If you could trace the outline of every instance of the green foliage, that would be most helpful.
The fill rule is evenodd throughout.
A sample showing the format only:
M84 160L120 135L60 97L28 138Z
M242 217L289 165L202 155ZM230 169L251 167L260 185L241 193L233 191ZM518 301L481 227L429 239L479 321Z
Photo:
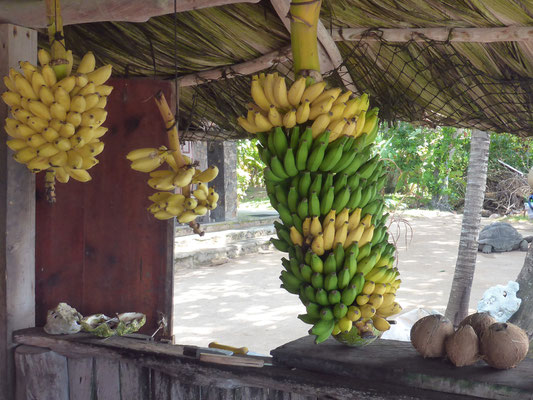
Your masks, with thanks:
M453 204L458 201L464 191L466 172L468 162L469 136L465 131L447 127L433 129L425 127L417 127L407 123L400 123L390 127L382 126L377 141L377 147L390 172L387 190L404 196L404 200L414 207L427 206L432 202L437 204L441 199L445 199L444 203L449 203Z
M263 173L264 165L261 160L257 148L258 139L245 139L237 141L237 191L240 201L244 198L249 187L263 187Z

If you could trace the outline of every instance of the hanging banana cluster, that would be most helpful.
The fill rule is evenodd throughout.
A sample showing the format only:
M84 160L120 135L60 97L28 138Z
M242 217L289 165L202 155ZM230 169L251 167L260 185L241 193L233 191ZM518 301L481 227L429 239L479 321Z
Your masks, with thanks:
M364 94L356 98L351 98L353 93L349 91L344 92L339 88L325 89L326 83L322 81L306 87L306 78L298 78L288 90L284 78L274 73L267 75L263 74L252 76L251 93L255 103L249 103L247 117L238 117L238 124L249 133L269 132L273 127L283 127L289 129L299 125L307 125L311 127L313 140L326 130L330 131L330 143L342 136L352 136L356 138L363 133L372 131L378 120L377 109L367 112L369 105L368 96Z
M148 209L157 219L164 220L177 217L179 223L190 223L198 217L206 214L208 210L216 209L219 196L212 187L208 188L207 183L215 179L219 172L217 166L212 166L203 171L197 169L188 157L182 155L186 165L178 167L172 151L163 146L158 149L154 148L143 148L134 150L127 154L127 159L131 161L131 168L141 172L150 173L149 186L159 191L148 198L153 202ZM175 194L174 191L178 188L182 188L183 194ZM166 163L169 168L156 170L161 166ZM195 189L190 193L190 185L196 185Z
M2 94L2 99L10 108L12 117L5 120L5 130L12 139L7 141L8 147L15 151L14 160L27 165L34 174L44 170L52 171L59 182L66 183L70 177L84 183L92 178L87 171L99 162L95 157L103 151L105 144L99 140L108 130L102 126L107 116L105 109L107 98L113 88L105 84L111 75L112 66L108 65L95 69L95 57L90 51L82 59L75 74L71 75L72 65L72 52L67 52L69 64L66 77L57 81L55 72L50 65L50 54L42 48L38 53L40 68L27 62L20 62L22 74L12 68L7 76L3 79L8 90Z
M371 153L378 130L378 108L368 111L369 101L366 93L354 99L349 91L342 93L340 88L326 89L323 81L306 86L306 79L300 78L287 90L284 78L270 74L253 77L251 88L252 96L255 102L249 104L247 117L242 117L237 121L248 132L258 134L260 157L267 167L264 172L266 188L272 205L279 212L281 223L275 223L278 239L272 239L274 246L289 256L281 260L284 268L281 273L282 288L299 296L308 311L298 317L306 323L313 325L310 331L318 344L332 335L339 337L352 332L357 338L371 338L391 327L386 318L401 311L401 307L395 300L395 293L401 282L398 270L394 266L395 246L388 242L387 217L381 192L386 182L386 172L378 156Z

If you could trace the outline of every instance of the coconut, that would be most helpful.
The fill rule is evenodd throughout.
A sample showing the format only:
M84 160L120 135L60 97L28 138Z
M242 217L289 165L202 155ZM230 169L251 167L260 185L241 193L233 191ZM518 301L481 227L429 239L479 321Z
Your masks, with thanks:
M479 352L479 341L475 331L471 325L466 324L459 327L457 331L446 339L445 344L446 353L448 358L455 366L459 367L471 365L480 359Z
M479 339L481 337L482 333L491 325L497 322L488 312L482 312L480 313L475 313L468 316L459 324L459 328L460 328L466 325L471 325Z
M424 317L418 320L412 327L410 333L411 342L413 346L424 358L441 357L445 356L445 342L446 338L454 333L454 328L452 323L442 315L436 314Z
M508 323L495 323L486 328L481 337L481 343L480 347L483 358L490 366L500 369L507 369L516 367L527 355L529 348L529 340L526 332L514 324Z

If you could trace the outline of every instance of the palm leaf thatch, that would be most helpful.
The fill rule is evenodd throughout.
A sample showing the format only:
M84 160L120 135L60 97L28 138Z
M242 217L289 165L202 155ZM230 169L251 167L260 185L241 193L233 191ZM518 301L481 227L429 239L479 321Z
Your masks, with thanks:
M358 90L370 93L373 105L380 107L382 116L390 121L403 120L421 124L472 127L495 132L508 132L523 136L533 136L533 42L470 43L426 40L405 42L367 41L364 35L362 40L337 42L346 68ZM237 4L151 18L147 23L127 23L105 22L66 27L67 46L80 55L91 49L100 62L114 64L116 75L153 77L168 79L255 59L261 55L287 46L290 41L288 33L268 0L256 4ZM533 26L533 1L526 0L336 0L324 2L321 18L326 28L369 28L365 36L379 35L378 28L482 27ZM236 123L236 117L245 113L249 95L249 75L231 78L180 89L180 128L193 132L204 129L206 139L231 139L245 136ZM325 76L332 85L342 85L342 76L335 70ZM290 63L272 66L291 80Z

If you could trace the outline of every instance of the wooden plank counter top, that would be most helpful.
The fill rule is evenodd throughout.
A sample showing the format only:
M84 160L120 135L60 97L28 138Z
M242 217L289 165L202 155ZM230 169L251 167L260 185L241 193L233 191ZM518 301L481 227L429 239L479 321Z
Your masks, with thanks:
M424 359L417 353L409 342L386 340L378 340L364 347L349 347L341 344L331 338L319 345L314 345L313 337L307 336L281 346L271 352L275 364L312 371L320 371L357 380L425 389L462 395L476 396L485 399L495 399L518 400L533 399L533 359L527 358L514 369L504 370L497 370L480 361L472 366L458 368L445 359Z
M131 400L219 399L306 400L329 399L402 400L533 399L533 367L531 359L524 361L518 368L508 371L498 371L482 365L460 369L456 369L443 360L424 360L412 350L409 343L382 340L364 348L349 348L331 339L320 345L315 345L310 336L286 344L272 351L273 357L254 357L230 356L231 360L221 363L213 354L203 358L194 352L195 346L174 345L125 337L98 338L86 333L71 335L48 335L40 328L30 328L14 332L14 340L19 346L14 353L17 366L17 384L25 395L17 398L32 398L46 387L53 387L56 392L63 386L63 396L41 397L66 400L83 398L70 395L82 390L88 393L113 393L107 399L127 398ZM246 364L234 365L239 359L246 360ZM261 364L251 363L260 358Z

